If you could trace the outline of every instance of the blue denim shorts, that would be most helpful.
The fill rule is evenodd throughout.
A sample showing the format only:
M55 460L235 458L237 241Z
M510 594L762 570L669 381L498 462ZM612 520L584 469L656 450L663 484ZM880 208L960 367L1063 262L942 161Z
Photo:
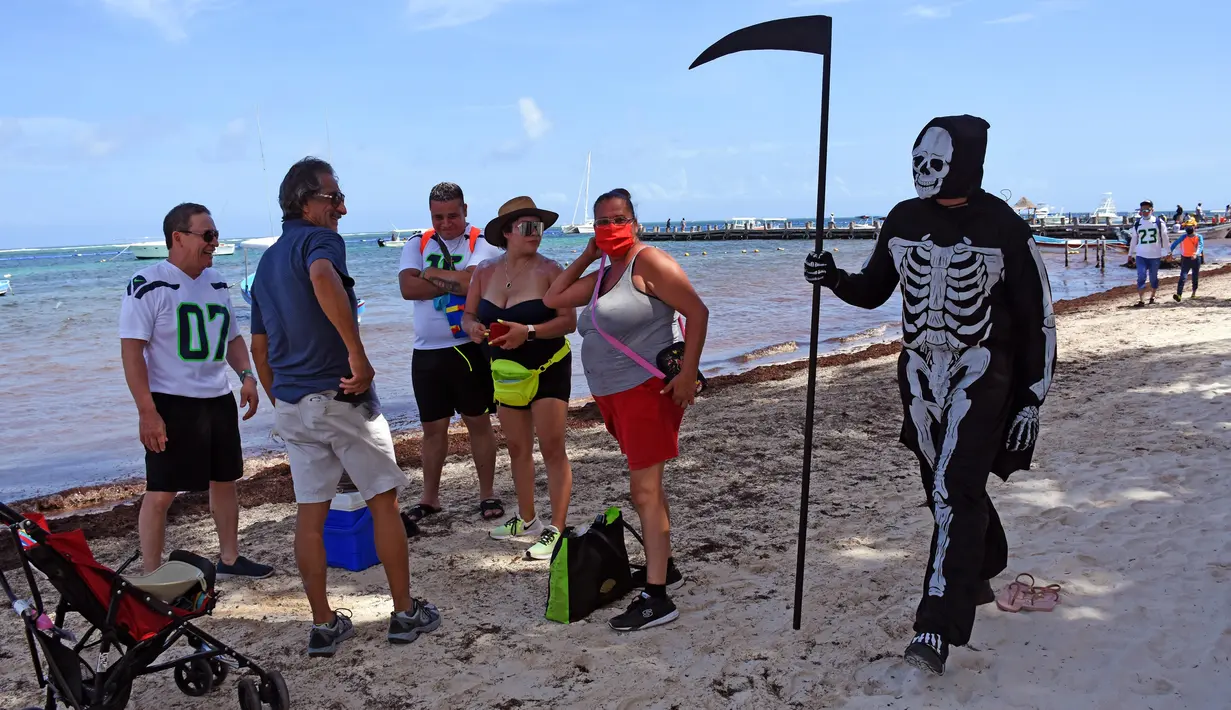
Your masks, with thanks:
M1158 272L1161 258L1151 258L1136 256L1137 282L1137 289L1143 289L1148 275L1151 287L1157 289L1159 283Z

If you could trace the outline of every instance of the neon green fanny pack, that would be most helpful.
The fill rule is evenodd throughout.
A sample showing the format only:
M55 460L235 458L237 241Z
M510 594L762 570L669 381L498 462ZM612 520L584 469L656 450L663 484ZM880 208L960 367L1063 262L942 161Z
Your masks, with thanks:
M527 406L536 396L539 386L539 378L542 372L558 362L571 351L566 339L563 345L544 365L534 369L529 369L514 361L506 359L492 359L491 366L495 399L502 404L513 406Z

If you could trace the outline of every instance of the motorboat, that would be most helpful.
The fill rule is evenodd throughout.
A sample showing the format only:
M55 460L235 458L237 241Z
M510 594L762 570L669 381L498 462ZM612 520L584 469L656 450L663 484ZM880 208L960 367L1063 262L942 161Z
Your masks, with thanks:
M398 229L394 228L391 232L389 237L376 239L379 247L403 247L412 239L423 234L425 230L421 229Z
M244 260L245 276L240 285L241 295L246 303L250 306L252 302L251 289L256 277L256 264L252 265L249 271L248 250L261 250L266 249L276 243L279 237L269 237L249 239L242 242L240 246L244 248ZM366 304L363 298L358 298L356 311L357 322L361 323Z
M133 254L136 259L168 259L168 249L164 240L158 240L131 244L126 248ZM226 256L235 254L236 247L233 243L219 242L214 250L214 256Z

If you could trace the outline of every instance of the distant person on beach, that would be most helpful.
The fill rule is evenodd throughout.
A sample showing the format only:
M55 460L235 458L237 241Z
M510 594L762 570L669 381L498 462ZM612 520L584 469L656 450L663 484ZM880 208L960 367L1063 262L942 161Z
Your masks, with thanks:
M545 306L559 309L585 306L579 317L579 331L583 337L582 361L587 383L607 427L617 441L630 469L630 493L643 528L647 568L644 580L634 574L634 581L645 586L626 611L608 622L616 631L633 631L670 623L679 615L666 590L683 580L671 557L669 507L662 480L665 463L678 456L678 436L685 408L693 403L698 384L699 363L707 331L708 310L679 265L665 252L642 243L631 194L620 188L602 195L594 203L595 233L581 256L554 281L544 298ZM676 311L686 319L686 338L678 373L667 383L632 357L631 352L647 363L655 363L659 354L675 342ZM605 256L612 262L602 271L582 277L587 266Z
M1177 209L1173 217L1173 221L1177 223L1181 222L1185 213L1183 207L1177 204ZM1151 211L1153 208L1152 203L1151 205Z
M537 252L544 234L558 219L557 213L539 209L530 197L516 197L502 205L496 218L488 223L483 234L488 243L505 251L501 257L483 262L472 274L467 295L463 325L474 344L485 345L490 352L499 419L509 453L519 511L489 534L495 540L522 539L536 540L525 553L532 560L550 560L561 531L565 528L572 487L572 471L565 447L566 420L572 380L571 353L566 335L576 330L576 308L550 308L543 303L543 296L562 270L559 264ZM536 435L546 468L550 506L550 524L544 525L535 507L535 466L533 452ZM506 386L500 383L515 380L522 383L528 378L530 383Z
M220 235L207 207L186 202L173 208L162 221L169 258L137 272L128 283L120 313L121 358L127 384L138 409L140 439L144 446L147 484L139 515L138 526L144 573L151 574L162 564L167 512L179 491L207 491L221 549L216 577L264 578L273 574L273 568L239 556L237 482L244 473L238 409L225 373L229 364L241 382L240 405L248 407L242 419L250 419L257 411L259 396L247 349L232 311L227 282L211 265Z
M1178 246L1181 250L1181 259L1179 280L1176 293L1173 297L1176 302L1181 301L1186 279L1190 271L1192 275L1192 291L1191 298L1196 298L1199 282L1199 273L1204 254L1204 240L1202 235L1196 231L1196 224L1185 224L1184 233L1170 244L1169 253L1173 254Z
M1146 199L1140 203L1139 215L1130 228L1131 236L1129 251L1129 262L1135 263L1137 275L1137 287L1139 300L1133 307L1142 307L1146 305L1144 298L1145 287L1148 278L1150 291L1149 303L1154 304L1159 281L1158 270L1164 253L1168 232L1165 220L1153 213L1153 203Z
M441 511L440 482L449 447L448 428L454 413L459 414L468 431L470 447L479 482L478 512L486 521L504 517L503 502L494 495L494 475L497 444L490 418L494 405L490 363L482 347L470 341L462 326L463 310L473 272L481 262L500 257L500 251L482 238L479 228L469 225L462 188L454 183L441 182L430 190L429 203L433 228L411 239L403 249L399 269L400 294L413 303L414 347L411 358L412 384L422 426L422 449L423 489L419 502L406 513L408 533L416 532L420 520Z
M1007 540L986 488L989 472L1007 480L1012 472L1029 468L1039 430L1040 411L1051 384L1056 362L1056 331L1048 276L1028 224L1003 200L981 189L989 124L981 118L967 115L935 118L924 127L913 145L912 166L917 198L898 203L886 217L872 253L859 273L838 269L830 252L811 252L805 260L805 278L830 289L845 302L870 310L884 304L898 286L903 300L903 347L898 364L898 380L904 413L900 441L916 454L934 523L922 597L915 616L914 635L903 655L910 664L943 675L950 647L966 645L971 638L977 605L995 601L990 581L1007 567Z
M348 616L332 609L327 596L327 565L323 534L331 503L344 470L366 502L373 522L376 553L384 568L393 604L386 635L389 642L403 645L440 626L441 616L432 604L411 597L407 540L399 514L397 496L408 480L395 459L391 433L374 387L375 372L366 354L357 321L357 301L347 266L346 245L336 229L347 208L333 168L325 161L307 157L291 167L280 186L279 200L283 215L282 235L262 256L251 291L252 350L262 384L275 406L275 428L286 444L297 508L295 555L313 617L307 651L310 657L330 657L355 632Z
M1204 213L1202 203L1198 202L1195 210L1194 215L1197 222L1200 223L1204 218Z

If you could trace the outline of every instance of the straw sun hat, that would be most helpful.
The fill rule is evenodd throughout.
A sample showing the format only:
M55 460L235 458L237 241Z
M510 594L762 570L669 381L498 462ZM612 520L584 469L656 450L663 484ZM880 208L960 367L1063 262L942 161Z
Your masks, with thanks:
M560 218L557 213L537 208L532 198L525 196L519 196L508 201L501 206L498 211L498 216L489 222L484 231L484 237L491 244L499 248L507 248L507 240L504 233L504 227L523 216L530 215L537 216L544 224L544 231L552 226Z

